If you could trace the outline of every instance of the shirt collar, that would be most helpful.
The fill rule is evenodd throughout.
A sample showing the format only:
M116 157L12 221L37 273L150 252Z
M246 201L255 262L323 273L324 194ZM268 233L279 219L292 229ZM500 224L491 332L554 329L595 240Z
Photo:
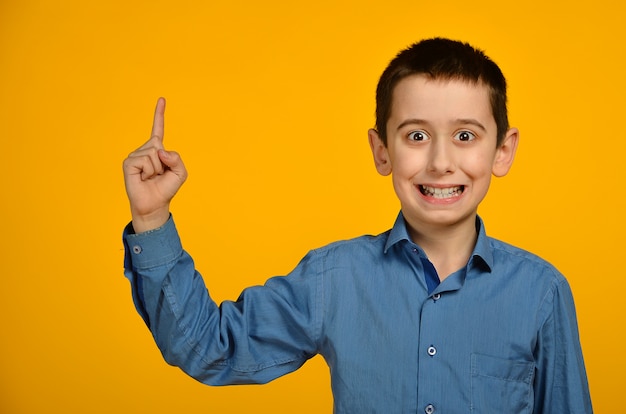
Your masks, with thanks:
M493 255L490 242L486 232L484 224L481 218L478 215L476 218L476 227L478 236L476 244L473 252L469 262L470 266L476 260L477 260L486 266L489 273L493 267Z
M384 249L385 255L391 247L396 244L403 240L411 241L408 232L405 220L403 216L402 212L400 212L397 217L393 227L390 231Z
M469 261L468 265L478 265L485 264L489 272L493 267L493 256L490 244L485 229L484 224L481 218L477 215L476 220L476 228L478 235L477 241L474 249ZM393 227L390 231L384 249L385 255L391 247L404 240L411 242L411 240L407 229L407 225L402 213L401 211L397 217Z

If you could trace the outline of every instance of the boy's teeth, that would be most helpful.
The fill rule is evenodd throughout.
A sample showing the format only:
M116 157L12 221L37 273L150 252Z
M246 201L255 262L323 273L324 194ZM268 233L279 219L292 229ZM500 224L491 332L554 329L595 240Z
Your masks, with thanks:
M420 190L422 194L437 198L447 198L459 195L463 192L463 186L458 186L446 188L438 188L420 185Z

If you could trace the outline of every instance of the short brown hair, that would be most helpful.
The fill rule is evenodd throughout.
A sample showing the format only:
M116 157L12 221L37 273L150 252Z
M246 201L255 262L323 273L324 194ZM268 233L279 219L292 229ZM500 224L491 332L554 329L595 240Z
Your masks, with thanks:
M443 38L432 38L416 43L399 53L389 64L381 76L376 91L376 128L383 143L387 146L387 136L386 125L391 113L393 90L399 81L411 75L422 74L432 79L450 80L454 79L477 83L482 83L489 88L492 111L497 127L497 145L500 145L509 127L507 109L506 81L499 67L481 51L466 43Z

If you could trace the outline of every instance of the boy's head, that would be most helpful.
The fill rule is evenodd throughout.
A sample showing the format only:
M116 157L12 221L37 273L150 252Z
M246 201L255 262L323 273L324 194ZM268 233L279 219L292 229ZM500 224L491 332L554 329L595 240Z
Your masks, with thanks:
M381 76L376 90L376 127L381 140L386 146L387 142L387 132L386 128L391 112L393 92L399 81L411 75L422 74L433 80L459 80L474 83L482 83L489 89L490 101L492 111L497 127L497 147L501 144L509 127L506 102L506 81L499 67L481 51L474 48L466 43L440 38L434 38L419 42L400 52L390 63Z

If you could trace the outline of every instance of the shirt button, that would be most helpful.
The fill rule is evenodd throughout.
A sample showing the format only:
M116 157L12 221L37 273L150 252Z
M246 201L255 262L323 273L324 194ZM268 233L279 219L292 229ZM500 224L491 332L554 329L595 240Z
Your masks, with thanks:
M440 293L436 293L432 296L433 300L435 300L436 301L440 299L441 295Z
M132 251L136 254L137 254L141 253L142 249L141 246L137 245L136 245L132 247Z
M432 345L428 347L427 352L430 357L435 356L437 352L437 349Z
M433 414L435 412L435 408L434 405L430 404L428 404L425 408L424 410L426 414Z

